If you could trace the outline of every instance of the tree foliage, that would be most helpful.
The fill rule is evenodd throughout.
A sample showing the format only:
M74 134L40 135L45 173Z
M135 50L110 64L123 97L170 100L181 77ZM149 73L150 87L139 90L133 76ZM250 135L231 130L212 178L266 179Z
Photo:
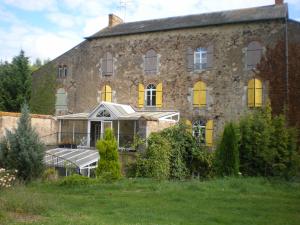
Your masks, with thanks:
M233 123L229 121L229 123L225 125L224 131L220 142L217 147L215 160L216 168L217 173L222 176L231 176L238 175L239 171L239 154L238 141L239 143L237 129Z
M292 128L288 128L285 117L281 115L272 117L270 105L265 108L267 109L258 110L249 115L245 116L239 123L240 137L241 137L239 150L240 152L240 169L243 174L251 176L278 176L288 178L295 176L299 170L299 154L297 151L297 132Z
M0 91L1 89L0 96L0 110L5 111L19 112L23 103L25 102L29 102L31 93L31 74L28 57L26 57L24 51L21 50L20 54L12 59L12 63L5 62L0 64Z
M170 159L171 147L168 141L158 133L152 133L147 140L147 146L146 151L139 156L137 160L137 176L144 177L148 177L155 178L160 180L164 179L168 179L170 175Z
M31 121L29 111L27 104L22 105L22 113L17 125L17 129L13 132L9 131L6 132L6 137L2 141L0 145L0 165L8 169L16 169L18 178L25 181L29 181L40 176L43 172L43 160L45 148L34 129L31 126Z
M118 146L116 140L111 129L106 129L105 131L104 138L97 141L96 146L99 152L100 158L98 164L98 168L96 169L96 173L98 177L102 177L102 178L110 180L118 179L121 177L120 162L119 164Z

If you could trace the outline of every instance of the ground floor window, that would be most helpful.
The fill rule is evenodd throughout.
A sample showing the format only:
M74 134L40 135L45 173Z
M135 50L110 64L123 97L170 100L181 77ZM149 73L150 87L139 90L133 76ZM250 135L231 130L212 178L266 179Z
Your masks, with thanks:
M196 137L199 142L200 143L204 144L209 147L211 147L213 144L213 120L206 120L208 121L201 120L197 120L193 122L192 131L194 137Z
M154 84L150 84L147 86L146 93L146 105L149 106L156 106L156 86Z

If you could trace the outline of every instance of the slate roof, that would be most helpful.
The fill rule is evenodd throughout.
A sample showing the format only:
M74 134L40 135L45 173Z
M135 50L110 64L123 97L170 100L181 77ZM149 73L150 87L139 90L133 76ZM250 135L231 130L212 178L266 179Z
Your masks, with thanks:
M98 38L102 38L106 37L132 34L152 32L170 30L178 29L199 27L217 25L237 23L270 20L278 19L282 19L286 18L288 11L288 7L286 3L281 5L274 5L250 8L234 10L200 14L175 17L143 21L123 23L112 27L107 27L103 29L91 36L86 38L87 40Z

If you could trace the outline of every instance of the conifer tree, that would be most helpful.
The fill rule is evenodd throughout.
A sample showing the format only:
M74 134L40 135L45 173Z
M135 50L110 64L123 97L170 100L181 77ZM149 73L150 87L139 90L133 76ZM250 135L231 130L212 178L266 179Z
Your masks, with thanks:
M120 165L119 160L118 152L118 148L116 140L111 129L105 129L104 139L98 140L96 146L99 152L100 157L97 170L96 171L97 176L100 177L107 179L117 179L121 177Z
M7 131L5 140L1 143L0 150L0 164L4 164L8 169L16 169L18 178L25 181L29 181L40 176L42 174L44 166L43 165L44 150L45 150L44 146L41 142L37 134L31 125L31 121L28 107L27 103L22 106L22 112L15 131Z

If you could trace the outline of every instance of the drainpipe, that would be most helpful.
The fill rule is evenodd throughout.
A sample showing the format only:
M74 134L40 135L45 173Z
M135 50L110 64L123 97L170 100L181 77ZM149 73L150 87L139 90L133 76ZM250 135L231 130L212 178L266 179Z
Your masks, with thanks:
M285 47L286 65L286 97L285 114L287 118L287 112L289 109L289 52L288 35L288 11L286 12L285 21ZM287 11L288 9L288 4L287 6Z

